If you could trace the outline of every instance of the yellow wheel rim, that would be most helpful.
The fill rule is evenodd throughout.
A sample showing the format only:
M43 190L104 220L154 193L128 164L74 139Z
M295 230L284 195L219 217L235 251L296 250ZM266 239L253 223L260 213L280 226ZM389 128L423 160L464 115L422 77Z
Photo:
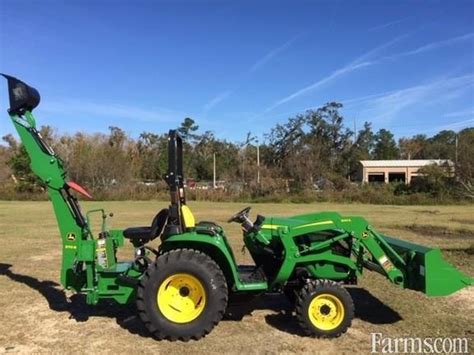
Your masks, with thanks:
M189 274L182 273L172 275L165 279L159 287L157 295L157 301L158 307L164 317L173 322L178 323L187 323L193 321L201 314L205 307L206 301L206 294L202 282L195 277Z
M329 331L337 328L342 322L345 314L343 305L339 298L331 294L320 294L313 299L310 304L308 310L309 319L316 328Z

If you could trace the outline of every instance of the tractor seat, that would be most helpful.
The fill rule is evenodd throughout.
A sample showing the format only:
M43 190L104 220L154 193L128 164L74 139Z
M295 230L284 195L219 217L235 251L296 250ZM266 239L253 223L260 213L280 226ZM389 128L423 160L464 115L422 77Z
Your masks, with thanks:
M156 238L161 235L166 224L169 215L168 209L165 208L158 212L154 218L152 222L151 226L130 227L124 230L123 233L124 237L131 240L133 242L146 243Z

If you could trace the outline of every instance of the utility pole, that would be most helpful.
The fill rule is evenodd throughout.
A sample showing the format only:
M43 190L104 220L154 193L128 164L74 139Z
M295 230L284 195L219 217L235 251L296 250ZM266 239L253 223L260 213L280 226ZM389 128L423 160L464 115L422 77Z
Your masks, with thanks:
M216 189L216 155L217 154L213 153L213 188Z
M244 186L245 184L245 178L244 174L245 174L245 145L242 149L242 182Z
M260 182L260 159L259 142L257 137L256 141L257 155L257 183L259 186Z
M245 150L248 146L251 143L255 141L256 142L257 158L257 184L261 183L260 182L260 153L258 137L256 136L251 137L251 132L248 132L246 140L244 144L243 142L241 146L242 152L242 180L245 185L245 151Z
M458 162L458 133L456 133L455 138L455 164L457 168Z
M357 130L356 123L356 119L354 116L354 140L353 144L355 144L357 140Z

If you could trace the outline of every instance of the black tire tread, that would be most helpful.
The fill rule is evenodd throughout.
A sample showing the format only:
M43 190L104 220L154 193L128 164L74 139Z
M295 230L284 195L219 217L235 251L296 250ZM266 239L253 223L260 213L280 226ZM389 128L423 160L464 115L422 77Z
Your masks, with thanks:
M149 332L158 340L166 339L170 341L180 340L186 342L192 339L197 340L207 335L222 318L227 307L228 297L227 283L224 274L216 262L207 255L200 251L192 249L182 248L168 251L160 255L155 262L151 264L144 274L137 288L136 305L139 317ZM152 273L159 272L160 265L165 264L183 259L183 256L187 262L193 259L202 264L214 275L216 282L219 286L217 291L219 292L218 299L222 306L218 313L208 323L201 331L192 335L182 336L174 336L167 334L162 330L155 327L147 312L145 304L146 303L144 291Z
M296 315L298 323L306 335L324 338L335 338L340 336L346 332L351 325L354 314L354 304L352 298L346 289L340 284L334 281L325 279L310 280L297 294L295 307ZM347 316L342 323L337 332L329 333L315 330L307 321L305 315L307 312L306 304L309 298L312 298L313 294L321 290L329 291L334 290L342 295L346 304L345 312Z
M296 288L290 288L288 287L283 289L283 293L289 302L294 306L296 302L298 289Z

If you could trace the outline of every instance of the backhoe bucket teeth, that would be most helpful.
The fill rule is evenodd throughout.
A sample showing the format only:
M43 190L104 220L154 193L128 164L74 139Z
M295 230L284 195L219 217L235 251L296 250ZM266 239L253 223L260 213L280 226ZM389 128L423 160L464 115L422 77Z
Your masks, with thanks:
M419 245L384 236L383 237L389 245L405 260L406 264L404 267L405 281L403 287L422 292L429 296L444 296L449 295L459 290L474 284L474 279L466 275L449 263L443 259L440 249L436 248L432 249Z

